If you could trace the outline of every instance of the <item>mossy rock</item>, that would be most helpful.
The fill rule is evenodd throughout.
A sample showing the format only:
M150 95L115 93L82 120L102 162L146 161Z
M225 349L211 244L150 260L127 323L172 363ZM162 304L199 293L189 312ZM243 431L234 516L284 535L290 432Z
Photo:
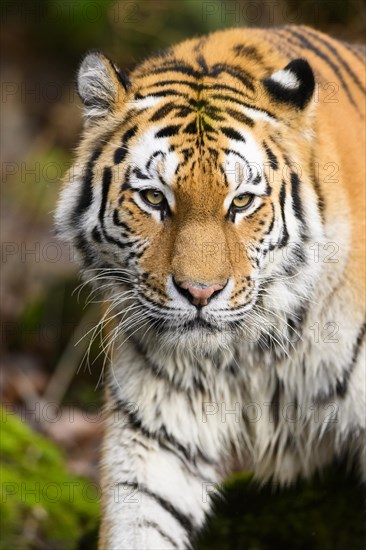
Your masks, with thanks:
M231 477L224 485L223 498L217 498L213 516L209 519L206 528L194 546L198 550L271 550L279 548L283 550L344 550L348 548L355 550L364 550L366 546L365 493L355 473L347 472L344 464L337 464L318 475L310 482L300 482L289 489L280 489L268 484L261 488L253 480L251 475L239 473Z
M1 487L2 491L0 512L1 516L1 550L42 548L56 550L71 550L78 547L78 541L85 531L93 530L99 519L99 497L96 485L85 479L73 475L67 470L64 458L58 448L44 437L35 432L17 416L10 415L2 409L1 434Z

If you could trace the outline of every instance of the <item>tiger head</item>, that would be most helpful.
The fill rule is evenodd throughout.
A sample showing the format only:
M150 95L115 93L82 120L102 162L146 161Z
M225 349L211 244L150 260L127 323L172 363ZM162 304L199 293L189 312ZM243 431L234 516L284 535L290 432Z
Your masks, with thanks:
M76 247L87 279L93 280L107 296L123 333L146 336L161 344L198 353L214 353L247 333L252 344L272 334L274 341L281 340L280 330L294 328L303 302L315 281L314 264L310 259L309 243L320 235L320 215L311 175L313 71L303 58L285 62L269 51L264 64L251 55L232 59L218 47L201 45L194 39L149 59L137 67L128 80L101 52L91 52L82 61L78 74L78 91L85 108L85 128L75 164L66 177L56 217L60 232ZM284 322L282 329L278 325L280 317Z

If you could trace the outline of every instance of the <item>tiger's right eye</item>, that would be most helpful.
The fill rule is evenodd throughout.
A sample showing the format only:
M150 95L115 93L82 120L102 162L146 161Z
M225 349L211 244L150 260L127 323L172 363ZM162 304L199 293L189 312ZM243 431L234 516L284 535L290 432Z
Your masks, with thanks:
M145 189L140 192L140 194L145 202L149 205L155 207L159 207L163 205L165 201L165 197L164 197L163 193L156 189Z

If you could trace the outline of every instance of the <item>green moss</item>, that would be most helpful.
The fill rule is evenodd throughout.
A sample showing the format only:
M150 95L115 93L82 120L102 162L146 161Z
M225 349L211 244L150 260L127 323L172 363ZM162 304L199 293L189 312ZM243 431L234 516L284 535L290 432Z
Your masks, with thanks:
M342 550L349 548L360 550L365 547L366 534L364 506L364 493L356 477L352 473L346 474L343 465L336 465L311 481L299 483L288 489L277 489L270 485L260 488L248 474L239 473L229 479L224 486L224 497L216 499L215 511L197 545L197 550L232 550L242 548L249 550L269 550L277 547L283 550Z
M40 435L33 431L17 417L2 411L1 434L1 487L2 491L0 512L2 536L0 546L0 550L7 550L12 547L19 548L37 548L37 541L42 540L46 548L65 550L76 548L83 533L90 530L97 524L99 515L98 492L95 485L82 478L74 476L68 472L62 454L56 446Z

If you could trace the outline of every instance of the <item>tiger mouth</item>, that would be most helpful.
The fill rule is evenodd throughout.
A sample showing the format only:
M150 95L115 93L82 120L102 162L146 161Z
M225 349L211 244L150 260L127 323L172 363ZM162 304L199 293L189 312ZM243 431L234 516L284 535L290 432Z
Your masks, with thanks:
M198 315L193 319L184 323L181 327L182 329L189 330L205 329L213 332L218 330L218 327L207 321L202 318L202 317Z

